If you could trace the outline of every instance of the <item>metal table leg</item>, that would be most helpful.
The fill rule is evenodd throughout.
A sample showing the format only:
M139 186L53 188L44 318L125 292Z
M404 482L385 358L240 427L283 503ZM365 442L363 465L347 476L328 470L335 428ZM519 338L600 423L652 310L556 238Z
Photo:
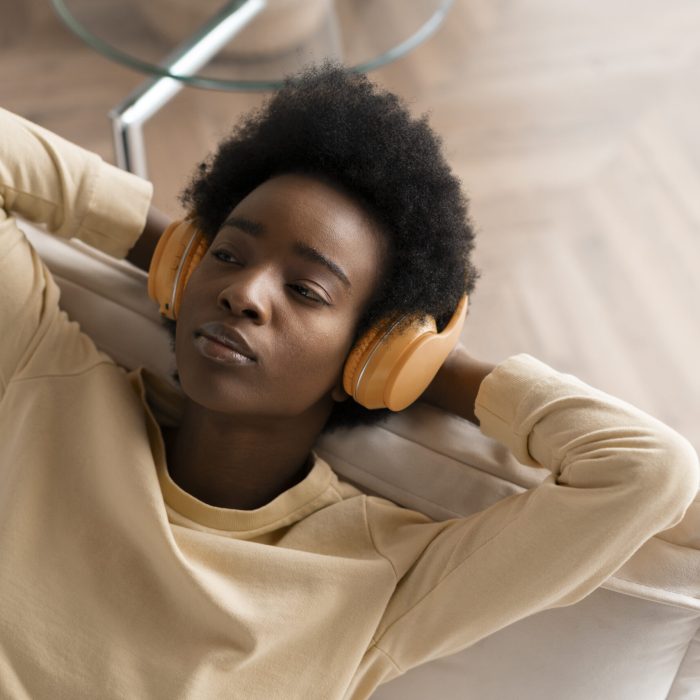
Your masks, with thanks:
M148 180L142 125L156 113L186 85L182 81L168 77L155 77L147 80L118 105L108 113L112 123L116 162L119 167ZM219 13L186 42L165 59L161 66L169 72L187 76L195 73L208 62L240 31L265 8L268 0L229 0Z

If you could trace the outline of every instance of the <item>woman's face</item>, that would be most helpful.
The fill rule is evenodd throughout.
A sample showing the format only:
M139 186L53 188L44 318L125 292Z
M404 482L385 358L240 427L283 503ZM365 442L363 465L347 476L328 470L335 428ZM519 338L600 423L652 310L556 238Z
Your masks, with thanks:
M269 179L250 193L232 211L187 283L177 321L176 346L177 367L183 391L190 399L213 411L250 416L298 416L309 410L330 412L334 401L341 398L342 371L358 321L378 283L383 266L386 240L372 216L348 194L312 176L289 174ZM241 364L216 362L198 350L197 332L205 322L221 322L237 330L255 356L255 361Z

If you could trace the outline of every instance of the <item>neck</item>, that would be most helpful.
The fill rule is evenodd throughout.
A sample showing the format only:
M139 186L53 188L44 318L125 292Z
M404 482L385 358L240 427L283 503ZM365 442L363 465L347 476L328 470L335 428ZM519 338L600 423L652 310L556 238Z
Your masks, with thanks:
M196 498L212 506L245 510L260 508L304 479L312 466L311 450L327 418L328 411L317 411L313 414L289 418L249 418L212 412L188 399L179 428L163 428L163 436L166 448L168 472L178 486Z

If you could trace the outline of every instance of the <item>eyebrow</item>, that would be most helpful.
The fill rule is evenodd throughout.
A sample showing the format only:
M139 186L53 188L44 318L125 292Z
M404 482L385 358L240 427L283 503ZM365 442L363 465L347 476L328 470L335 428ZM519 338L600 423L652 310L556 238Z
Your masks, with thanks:
M320 252L319 250L300 241L295 241L293 245L294 252L301 257L312 262L319 263L323 265L337 277L349 289L352 287L350 281L341 267ZM266 233L266 229L263 224L241 217L230 217L224 222L223 227L234 227L254 237L258 237Z

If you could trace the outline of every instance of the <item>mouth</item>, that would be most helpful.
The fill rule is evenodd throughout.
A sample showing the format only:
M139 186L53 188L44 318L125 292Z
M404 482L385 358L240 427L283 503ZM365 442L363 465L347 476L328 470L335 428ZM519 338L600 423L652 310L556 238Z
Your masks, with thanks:
M197 333L195 336L194 344L201 354L209 359L225 364L248 365L255 364L255 360L243 354L229 345L203 334Z
M241 332L236 328L229 324L216 321L212 321L204 324L195 331L195 341L204 347L206 346L211 354L216 348L218 355L222 355L223 351L219 346L222 346L251 362L257 361L256 355ZM211 342L205 345L200 339L202 336Z

